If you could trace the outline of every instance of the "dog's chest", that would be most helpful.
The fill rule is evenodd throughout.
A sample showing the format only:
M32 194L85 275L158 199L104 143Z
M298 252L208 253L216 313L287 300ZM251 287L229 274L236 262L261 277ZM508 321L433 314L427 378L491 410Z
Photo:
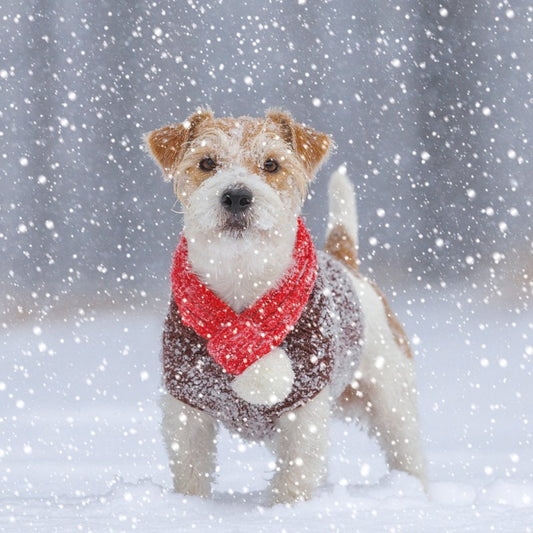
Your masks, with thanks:
M168 391L179 400L210 414L247 438L262 438L273 429L276 418L286 411L292 410L315 397L326 385L330 385L333 395L338 395L350 381L359 358L362 324L357 296L342 266L325 254L318 252L319 267L316 283L302 316L281 345L289 357L294 374L294 381L291 392L284 400L271 406L251 404L240 398L232 389L231 383L234 378L215 362L207 352L206 341L193 330L183 325L175 302L171 302L163 336L163 361L165 385Z

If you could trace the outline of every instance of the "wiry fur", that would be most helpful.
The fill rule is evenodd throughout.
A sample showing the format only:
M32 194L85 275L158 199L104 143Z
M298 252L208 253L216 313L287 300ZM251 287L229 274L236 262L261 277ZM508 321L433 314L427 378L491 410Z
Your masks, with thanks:
M147 144L166 175L174 180L176 193L185 209L185 233L192 268L207 286L238 313L248 307L279 281L289 266L296 233L297 221L309 182L328 150L330 142L328 137L294 122L288 113L272 109L264 119L238 118L215 119L209 110L201 110L183 123L156 130L147 136ZM337 409L344 418L356 416L368 421L370 430L380 441L390 466L415 474L425 483L425 467L418 429L413 360L409 356L405 334L378 289L359 274L357 256L357 222L354 191L344 172L336 172L330 183L330 213L326 250L346 266L359 297L364 316L364 344L360 363L350 385L339 398L331 398L328 387L305 405L280 417L269 445L277 457L277 469L269 488L269 503L291 502L310 498L326 474L329 415L331 400L336 400ZM162 397L163 431L176 491L203 496L208 496L215 468L215 438L216 420L166 394ZM267 405L285 393L295 376L283 350L275 349L240 375L234 382L234 390L245 400ZM253 193L254 202L246 214L242 229L235 230L228 226L228 215L221 206L220 199L223 190L244 186ZM262 170L263 161L272 157L280 162L280 171L270 175ZM200 169L199 161L207 156L217 162L217 171L210 174Z
M354 252L358 249L358 224L355 192L353 187L346 175L346 168L340 167L331 177L328 189L329 205L328 236L334 228L342 228L353 243L351 245Z
M282 415L279 420L273 438L267 443L277 458L276 472L271 482L268 497L268 503L286 503L311 498L315 489L324 481L327 473L328 436L330 412L330 399L328 386L323 391L308 403L292 412Z
M354 380L338 401L342 415L358 418L367 424L371 434L377 437L386 456L389 467L405 471L420 478L424 486L426 486L425 464L418 426L416 383L413 359L406 357L390 329L384 306L380 296L371 284L361 276L353 276L353 282L356 288L365 318L363 349L359 366L354 376Z
M189 244L189 259L197 275L221 298L238 313L248 307L263 294L272 288L274 283L281 278L290 265L297 227L294 207L296 200L287 192L276 191L257 176L251 175L239 165L230 169L221 171L201 184L190 196L184 218L184 232ZM222 192L230 186L245 185L254 194L254 204L245 238L240 238L233 233L224 229L224 212L219 199Z
M343 417L354 417L366 422L371 433L378 438L390 467L406 471L420 478L425 487L427 483L424 459L418 427L418 417L414 362L405 349L407 345L403 329L398 333L398 323L382 294L373 283L359 273L356 261L357 228L354 224L357 218L354 190L344 171L337 171L331 178L329 187L330 203L330 216L326 241L330 241L333 232L337 231L337 244L341 244L344 238L352 243L352 256L346 256L338 245L332 253L348 266L364 314L364 342L360 362L352 383L338 400L338 407Z
M163 413L162 432L168 455L175 490L185 494L207 497L211 492L211 485L214 477L216 456L216 422L210 415L189 406L177 400L167 393L162 395L160 405Z

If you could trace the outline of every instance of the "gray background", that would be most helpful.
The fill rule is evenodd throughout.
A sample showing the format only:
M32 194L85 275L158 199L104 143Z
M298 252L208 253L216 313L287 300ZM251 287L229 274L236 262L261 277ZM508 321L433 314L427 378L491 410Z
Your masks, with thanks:
M198 105L210 105L217 115L263 114L270 105L289 109L297 119L332 135L338 146L318 175L304 213L319 244L323 239L327 176L342 163L357 186L363 270L371 272L389 293L421 294L463 284L467 294L478 291L481 298L507 294L511 305L525 305L533 267L531 241L532 24L533 10L528 1L499 2L367 1L265 1L87 2L67 0L3 1L0 22L0 303L4 326L16 318L89 305L148 305L168 297L168 268L181 223L170 187L140 145L142 133L171 122L184 120Z

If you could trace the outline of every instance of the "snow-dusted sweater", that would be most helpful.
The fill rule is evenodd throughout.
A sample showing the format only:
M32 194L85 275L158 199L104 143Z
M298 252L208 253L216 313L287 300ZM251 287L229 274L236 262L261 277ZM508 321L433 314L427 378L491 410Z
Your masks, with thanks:
M286 337L280 346L288 355L294 374L294 381L291 391L285 399L271 406L251 404L238 396L230 385L235 376L226 372L208 353L205 339L197 334L192 328L183 325L177 306L172 298L163 333L163 350L162 354L165 386L169 393L182 402L206 412L246 438L260 439L266 436L273 430L277 417L304 404L313 398L329 383L332 397L338 396L351 381L359 360L362 330L362 320L358 298L343 266L325 252L317 252L318 270L315 285L303 313L291 332Z

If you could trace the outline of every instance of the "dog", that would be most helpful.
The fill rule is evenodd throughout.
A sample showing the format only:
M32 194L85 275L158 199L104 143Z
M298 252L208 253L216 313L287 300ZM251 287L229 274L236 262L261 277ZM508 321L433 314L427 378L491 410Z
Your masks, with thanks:
M163 363L165 391L161 399L162 426L175 492L208 498L216 469L216 431L219 421L245 438L265 442L278 459L267 493L268 505L308 500L326 477L329 420L332 413L345 419L365 421L383 449L389 467L413 474L426 486L426 470L418 422L414 363L406 336L379 289L359 272L357 226L354 188L343 170L334 173L329 183L329 217L324 251L316 251L300 215L310 183L333 143L328 136L294 121L288 112L271 108L264 117L215 118L210 109L200 109L182 123L163 127L145 135L146 146L171 182L184 211L184 229L173 259L171 303L163 335Z

